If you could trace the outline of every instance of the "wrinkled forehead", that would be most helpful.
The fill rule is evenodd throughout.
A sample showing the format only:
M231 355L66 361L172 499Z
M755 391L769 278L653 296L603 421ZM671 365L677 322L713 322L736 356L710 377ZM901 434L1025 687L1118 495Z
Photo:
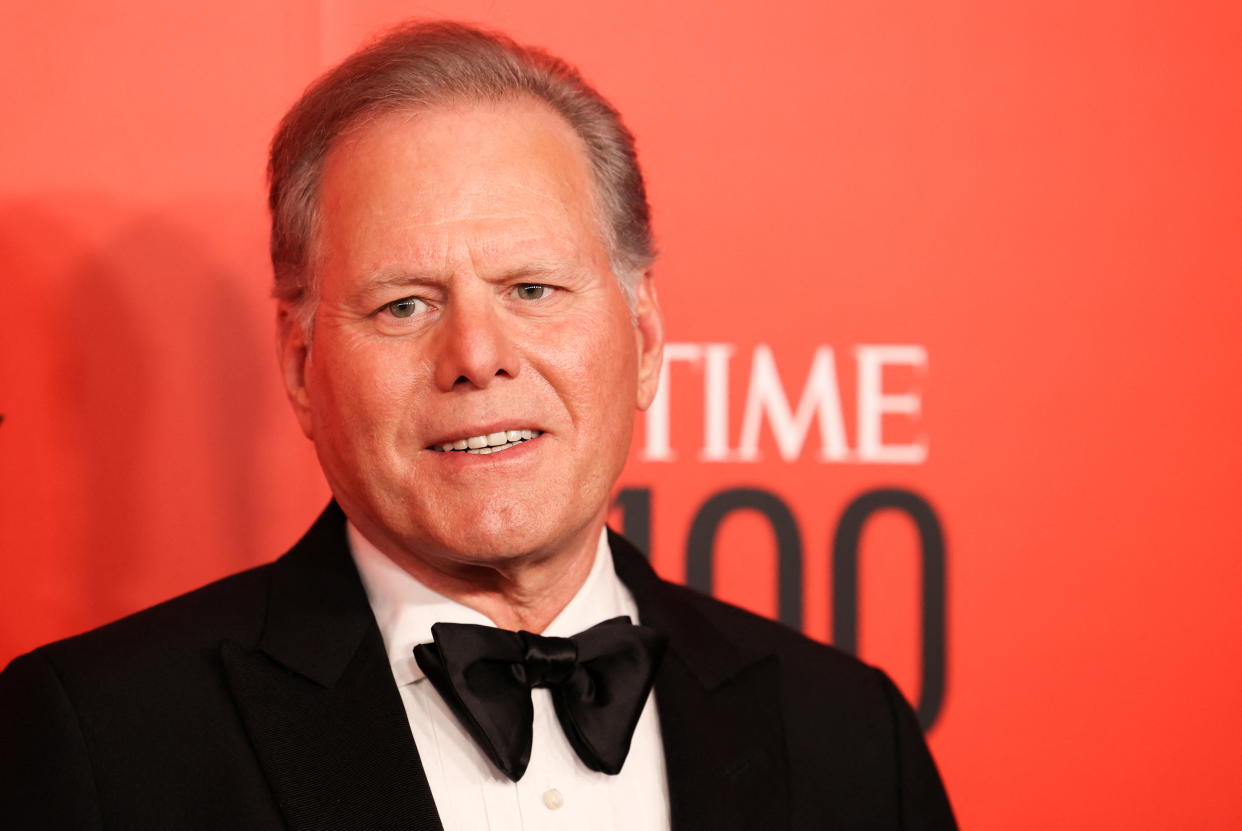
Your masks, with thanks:
M331 252L379 243L378 237L401 236L412 243L429 244L468 225L489 237L507 229L509 236L538 235L573 237L602 235L593 179L584 143L566 121L545 104L527 98L494 102L451 102L419 110L387 113L364 120L338 139L325 159L319 197L319 243Z

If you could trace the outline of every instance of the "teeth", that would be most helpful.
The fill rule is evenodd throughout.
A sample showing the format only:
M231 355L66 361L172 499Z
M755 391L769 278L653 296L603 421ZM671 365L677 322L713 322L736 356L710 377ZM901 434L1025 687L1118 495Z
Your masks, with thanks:
M475 450L468 450L465 452L472 454L480 454L484 455L493 453L497 453L515 446L519 443L508 443L503 445L486 447Z
M535 430L506 430L480 436L475 436L437 445L430 448L441 452L462 451L478 455L484 455L508 449L521 443L541 435L541 431Z

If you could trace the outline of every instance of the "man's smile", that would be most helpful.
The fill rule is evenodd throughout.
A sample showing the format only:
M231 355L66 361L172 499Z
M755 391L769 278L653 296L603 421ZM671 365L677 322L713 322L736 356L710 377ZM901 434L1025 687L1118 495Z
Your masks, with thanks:
M517 446L541 435L543 431L527 429L511 429L472 436L432 445L428 449L439 452L463 452L476 455L483 455L500 452Z

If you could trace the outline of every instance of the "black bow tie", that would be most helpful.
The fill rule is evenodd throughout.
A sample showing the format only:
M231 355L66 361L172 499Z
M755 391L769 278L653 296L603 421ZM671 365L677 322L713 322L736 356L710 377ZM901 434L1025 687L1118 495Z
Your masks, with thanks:
M466 729L499 770L516 782L523 776L530 760L533 715L530 688L549 688L558 718L571 745L588 768L610 774L619 773L628 753L631 739L665 650L666 638L648 627L631 624L627 616L606 620L570 638L545 637L524 631L515 632L482 625L437 623L431 628L434 642L414 647L416 661Z

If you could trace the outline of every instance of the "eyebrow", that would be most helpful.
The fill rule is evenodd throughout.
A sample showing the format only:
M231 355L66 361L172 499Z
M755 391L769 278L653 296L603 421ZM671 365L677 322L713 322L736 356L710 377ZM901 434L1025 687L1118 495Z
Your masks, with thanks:
M369 291L375 288L398 287L417 285L435 285L444 281L423 273L400 271L391 271L383 270L367 276L363 282L362 292Z
M444 278L423 272L381 269L366 277L361 292L365 293L378 288L386 288L416 286L439 286L447 282ZM493 280L508 280L527 277L536 277L564 271L571 266L569 260L539 259L499 273Z

